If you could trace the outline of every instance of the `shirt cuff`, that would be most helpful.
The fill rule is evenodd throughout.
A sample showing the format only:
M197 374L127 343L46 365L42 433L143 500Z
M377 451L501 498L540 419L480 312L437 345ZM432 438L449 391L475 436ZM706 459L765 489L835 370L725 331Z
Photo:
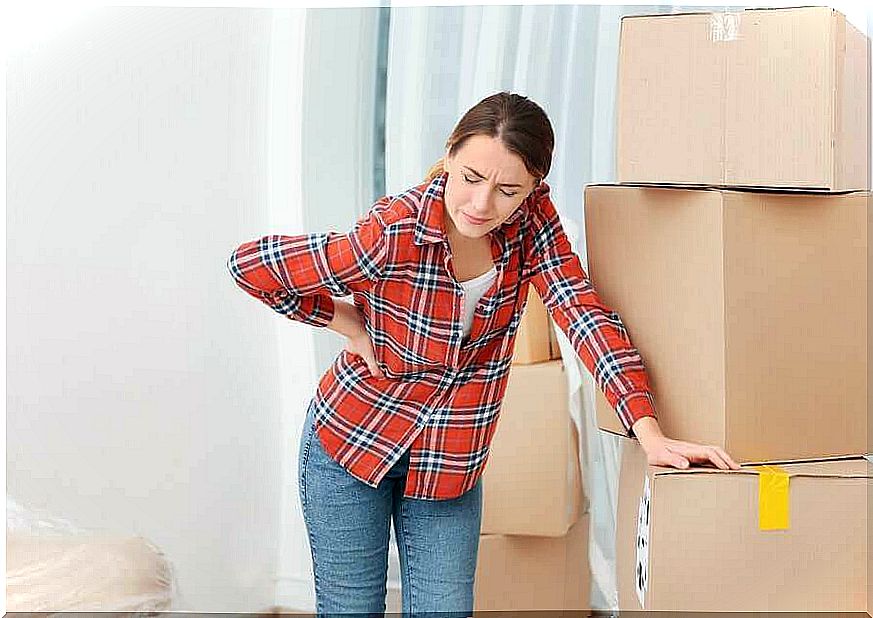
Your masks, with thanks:
M647 391L641 391L628 394L619 401L616 408L620 420L625 423L625 419L631 419L629 425L625 424L626 435L631 438L636 437L632 429L632 425L641 418L649 416L657 419L653 397L651 393Z
M333 298L329 295L325 294L320 294L300 297L299 317L297 319L302 322L315 327L326 327L333 319L335 312L335 306Z
M273 310L292 320L317 327L326 327L333 319L335 312L334 298L327 294L299 295L290 292L284 289L280 289L265 298Z

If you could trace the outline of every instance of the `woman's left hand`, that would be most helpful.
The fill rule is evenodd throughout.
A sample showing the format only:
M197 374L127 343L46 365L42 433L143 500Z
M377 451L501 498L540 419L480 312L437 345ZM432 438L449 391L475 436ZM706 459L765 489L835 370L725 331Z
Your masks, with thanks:
M721 447L713 445L705 445L668 438L663 435L656 418L647 415L637 420L633 426L633 432L647 455L648 463L654 465L670 466L682 469L688 468L691 463L711 463L721 469L740 469L740 467Z
M672 439L662 436L655 436L641 443L647 455L648 463L652 465L670 466L682 469L688 468L690 463L711 463L721 469L740 469L739 465L720 447L713 445L705 445Z

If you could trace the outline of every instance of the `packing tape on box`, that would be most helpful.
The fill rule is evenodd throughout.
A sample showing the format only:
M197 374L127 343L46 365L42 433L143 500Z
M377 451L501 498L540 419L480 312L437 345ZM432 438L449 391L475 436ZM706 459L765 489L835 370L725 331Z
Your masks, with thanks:
M737 40L739 35L740 19L739 13L725 11L710 14L708 24L710 41L715 42L728 42Z
M771 465L755 466L759 474L758 496L759 512L759 530L785 530L789 528L789 474L780 467Z

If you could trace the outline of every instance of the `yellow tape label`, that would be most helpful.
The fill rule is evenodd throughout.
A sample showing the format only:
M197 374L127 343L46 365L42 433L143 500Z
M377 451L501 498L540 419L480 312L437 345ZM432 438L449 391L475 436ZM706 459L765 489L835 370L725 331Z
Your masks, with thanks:
M758 494L759 508L759 529L764 530L785 530L789 528L789 474L777 466L759 466L759 490Z

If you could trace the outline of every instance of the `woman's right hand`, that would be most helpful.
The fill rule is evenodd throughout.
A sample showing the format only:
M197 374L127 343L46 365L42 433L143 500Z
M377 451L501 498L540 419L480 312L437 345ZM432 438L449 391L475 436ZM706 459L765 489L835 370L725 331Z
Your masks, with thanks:
M384 378L384 375L377 363L371 338L367 334L366 329L362 326L359 333L348 336L347 341L346 350L350 353L359 356L364 360L373 376L377 378Z
M353 304L340 299L334 299L334 315L332 320L326 327L340 334L347 338L346 351L362 358L366 363L373 377L385 378L377 363L372 342L366 330L364 317L359 309Z

